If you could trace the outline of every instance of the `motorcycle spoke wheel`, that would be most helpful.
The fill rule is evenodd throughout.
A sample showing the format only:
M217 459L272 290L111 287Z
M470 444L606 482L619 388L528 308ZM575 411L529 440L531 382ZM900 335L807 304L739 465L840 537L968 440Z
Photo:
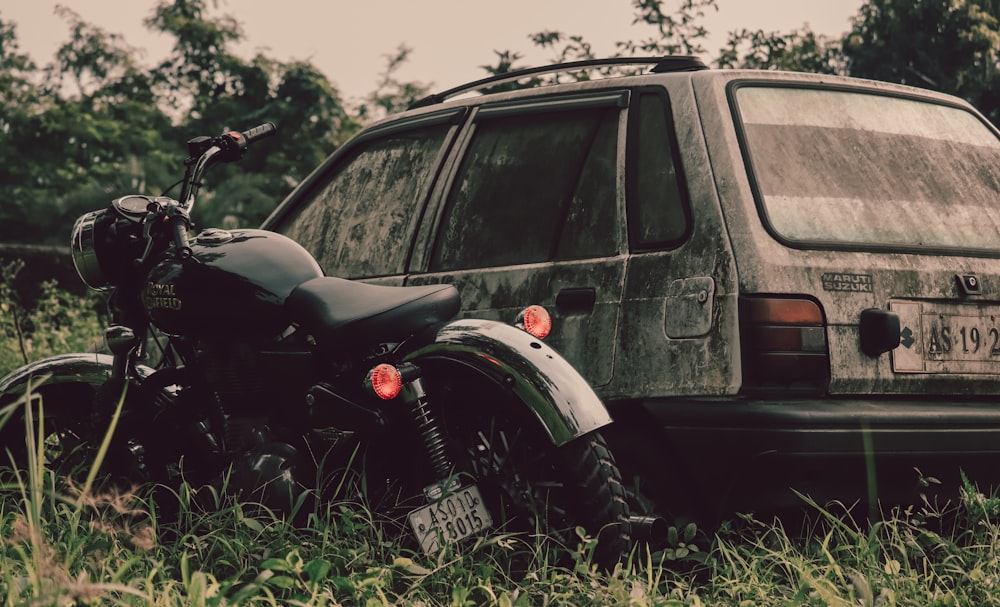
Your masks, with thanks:
M601 434L593 433L556 448L542 432L536 420L520 415L520 402L495 400L472 409L457 407L446 408L442 421L460 479L473 481L478 486L494 520L494 532L515 534L525 540L529 552L552 541L561 563L582 543L576 527L582 527L590 538L599 538L592 558L600 565L608 568L627 555L631 547L627 500L619 472Z
M0 468L9 469L13 467L23 471L33 466L36 470L44 469L57 482L57 488L72 491L81 488L93 465L103 436L90 430L89 423L93 393L90 389L66 390L47 391L39 404L37 400L32 403L32 428L26 424L24 405L8 419L0 431L2 457ZM129 487L141 480L113 459L113 453L108 453L98 482L112 481L113 486ZM38 424L44 424L40 433ZM34 450L28 450L33 442ZM31 441L26 435L31 432Z

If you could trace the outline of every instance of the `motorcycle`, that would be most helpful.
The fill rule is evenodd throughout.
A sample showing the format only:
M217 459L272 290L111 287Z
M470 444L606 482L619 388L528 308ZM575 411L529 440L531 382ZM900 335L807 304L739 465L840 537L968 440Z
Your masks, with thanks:
M213 165L241 160L250 145L276 132L270 122L244 131L191 139L179 197L132 195L115 198L108 207L80 216L72 230L72 256L79 277L92 289L107 291L110 323L104 334L105 352L68 354L35 362L0 378L0 407L20 407L20 418L42 402L47 465L61 475L93 460L111 423L114 429L101 471L106 477L132 483L222 485L237 497L290 513L308 496L326 500L362 495L372 508L399 521L412 545L426 553L489 532L545 533L572 548L578 525L598 539L597 560L613 564L630 548L631 519L620 474L599 430L612 421L605 407L585 381L561 356L540 340L552 322L541 307L527 307L514 324L459 317L460 297L452 285L391 287L327 277L307 250L281 234L254 229L205 229L192 238L191 214L205 173ZM24 457L27 431L12 420L0 429L3 448Z

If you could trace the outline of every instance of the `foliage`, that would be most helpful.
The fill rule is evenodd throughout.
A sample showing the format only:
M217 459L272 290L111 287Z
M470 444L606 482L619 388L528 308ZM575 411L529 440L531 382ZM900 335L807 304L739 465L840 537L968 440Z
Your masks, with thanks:
M721 68L767 69L835 74L844 73L843 61L839 44L813 32L809 28L804 27L786 34L775 32L754 31L743 29L730 33L727 42L716 61L716 65Z
M965 98L996 122L1000 119L1000 77L997 70L998 54L1000 50L1000 4L993 0L924 0L917 2L906 0L867 0L842 44L850 75L896 82L947 92Z
M404 110L412 103L427 95L429 91L429 86L419 82L401 82L396 77L396 72L406 62L413 50L404 44L400 44L394 54L384 56L386 60L386 67L380 76L380 81L375 91L368 95L365 101L358 109L358 115L359 119L366 121L379 119Z
M79 296L59 288L55 281L44 281L40 287L40 296L28 307L22 302L14 285L15 278L24 266L22 260L0 264L0 376L26 363L57 354L86 351L97 342L106 324L102 311L103 299L94 292Z
M155 31L174 36L176 43L172 54L159 65L150 68L139 65L139 52L120 37L84 21L66 7L58 10L70 27L70 39L59 48L54 63L40 69L18 49L16 24L0 19L0 197L9 202L0 211L0 241L64 244L67 228L79 215L107 204L112 198L129 193L161 194L182 175L186 140L198 134L216 135L226 130L247 128L269 120L279 125L282 136L265 142L238 167L219 167L204 190L205 200L215 199L201 208L197 217L207 225L257 225L300 179L357 129L359 123L348 114L331 83L312 65L304 62L281 63L260 54L246 61L229 50L243 35L233 18L207 18L204 0L162 0L146 24Z
M640 42L629 41L617 42L616 46L621 54L628 55L639 53L656 56L665 55L695 55L705 53L706 49L702 45L702 41L708 36L708 32L699 22L704 16L707 9L718 10L715 0L681 0L674 11L664 10L663 0L632 0L635 13L633 24L640 23L654 28L656 34Z

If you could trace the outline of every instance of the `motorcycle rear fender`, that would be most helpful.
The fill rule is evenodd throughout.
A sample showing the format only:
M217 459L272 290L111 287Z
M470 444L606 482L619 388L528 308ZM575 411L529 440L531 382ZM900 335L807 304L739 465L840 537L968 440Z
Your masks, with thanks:
M89 386L96 390L110 377L113 365L113 357L107 354L87 353L75 353L56 356L40 360L16 369L0 379L0 395L22 395L30 388L33 393L44 395L47 387L66 384L77 384ZM137 373L144 377L152 373L152 369L142 366L136 366Z
M580 436L609 424L612 420L605 406L586 381L560 354L530 334L505 323L480 319L461 319L434 326L412 338L400 346L402 361L420 365L421 359L448 359L473 367L511 390L537 418L555 445L560 446Z

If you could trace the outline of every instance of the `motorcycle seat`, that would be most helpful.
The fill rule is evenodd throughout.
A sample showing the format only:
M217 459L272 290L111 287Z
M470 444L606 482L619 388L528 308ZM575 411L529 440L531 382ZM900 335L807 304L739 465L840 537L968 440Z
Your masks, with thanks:
M375 285L332 277L320 277L306 281L292 290L285 302L292 319L313 336L321 346L328 344L346 345L351 342L370 344L401 341L423 327L450 319L458 313L461 304L459 293L454 286L447 284L402 287Z

